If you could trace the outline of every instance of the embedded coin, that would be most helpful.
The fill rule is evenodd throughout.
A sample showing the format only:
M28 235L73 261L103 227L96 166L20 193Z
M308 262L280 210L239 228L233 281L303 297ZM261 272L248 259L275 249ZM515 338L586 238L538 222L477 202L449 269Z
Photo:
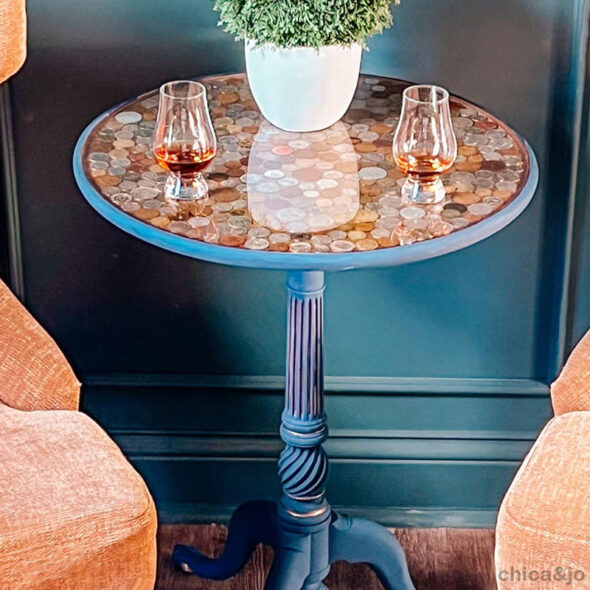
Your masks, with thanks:
M263 250L267 249L269 245L269 241L264 238L250 238L245 242L244 246L249 249L256 250Z
M355 245L353 242L339 239L334 241L330 243L330 249L334 252L349 252L355 249Z
M426 214L424 210L420 208L416 207L406 207L400 210L400 215L406 219L417 219L424 216Z
M475 204L469 205L468 210L471 213L475 215L480 215L482 216L490 214L494 208L490 204L484 203L477 203Z
M136 123L142 120L142 116L140 113L133 111L122 111L115 116L115 119L120 123L125 124Z
M121 208L125 211L131 213L139 210L142 207L136 202L124 202L121 204Z
M387 172L383 168L377 167L366 167L359 170L359 175L362 179L369 180L377 180L387 177Z
M278 233L273 233L268 236L268 238L269 242L273 244L278 243L286 243L290 242L291 238L291 234L285 233L280 232Z
M208 226L210 223L210 219L206 217L202 216L194 216L196 217L192 217L188 220L188 224L192 227L195 228Z
M377 249L379 245L377 241L371 238L366 238L368 239L363 239L356 242L356 247L358 250L365 251Z
M183 233L189 230L190 226L187 222L183 221L173 221L168 225L167 229L173 233Z
M143 200L153 199L159 196L160 190L152 188L139 187L131 190L130 194L134 199Z
M291 252L302 253L307 253L312 251L312 247L309 242L301 241L292 241L289 248Z
M269 237L270 233L271 233L269 229L262 227L256 227L249 229L248 234L249 238L265 238Z

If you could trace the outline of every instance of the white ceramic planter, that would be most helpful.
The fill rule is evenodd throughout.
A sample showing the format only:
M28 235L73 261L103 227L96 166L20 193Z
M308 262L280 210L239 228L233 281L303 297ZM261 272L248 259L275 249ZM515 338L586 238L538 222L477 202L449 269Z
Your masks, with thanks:
M318 49L305 47L287 48L278 48L272 45L255 46L252 42L246 41L245 50L248 79L254 97L264 117L277 127L289 131L304 132L321 130L333 124L343 116L351 102L357 85L361 61L362 47L356 43L348 47L336 45L322 47Z

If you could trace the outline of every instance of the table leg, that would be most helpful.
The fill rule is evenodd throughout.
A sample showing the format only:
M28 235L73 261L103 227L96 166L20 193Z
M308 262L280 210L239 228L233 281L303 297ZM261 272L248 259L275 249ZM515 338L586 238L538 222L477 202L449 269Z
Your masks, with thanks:
M340 560L368 563L372 565L386 590L414 590L402 550L398 542L384 527L369 521L347 517L332 511L325 498L328 462L322 443L328 436L327 420L324 408L323 375L323 307L324 273L315 271L291 272L288 276L288 329L285 406L280 433L285 445L279 461L279 471L283 493L279 505L272 502L249 502L238 508L231 519L226 547L219 559L208 558L194 548L180 545L175 548L173 560L184 571L212 579L224 579L235 574L243 567L258 543L270 545L275 551L274 563L265 586L265 590L320 590L333 562Z

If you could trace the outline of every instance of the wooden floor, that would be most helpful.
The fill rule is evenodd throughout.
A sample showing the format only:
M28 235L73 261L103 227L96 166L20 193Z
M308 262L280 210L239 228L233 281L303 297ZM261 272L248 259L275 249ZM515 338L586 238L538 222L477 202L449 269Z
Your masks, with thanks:
M392 529L405 549L412 577L418 590L495 590L493 567L494 534L491 530L436 529ZM178 543L194 545L211 556L217 555L222 549L226 534L225 527L217 525L162 525L159 534L159 557L157 590L263 590L265 578L272 561L272 550L259 547L244 571L228 581L222 582L205 581L173 570L169 563L173 546ZM380 584L368 566L339 563L333 567L326 583L330 590L382 590Z

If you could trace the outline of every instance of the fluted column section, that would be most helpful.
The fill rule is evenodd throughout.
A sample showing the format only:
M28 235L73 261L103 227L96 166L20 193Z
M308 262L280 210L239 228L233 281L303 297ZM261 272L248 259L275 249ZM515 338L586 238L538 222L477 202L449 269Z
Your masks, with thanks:
M279 462L279 471L285 496L296 503L298 509L305 513L316 511L324 498L328 464L326 455L321 445L327 436L327 426L324 408L323 383L323 303L324 277L322 272L290 272L287 283L289 300L288 314L287 357L285 406L282 417L281 436L286 445Z

